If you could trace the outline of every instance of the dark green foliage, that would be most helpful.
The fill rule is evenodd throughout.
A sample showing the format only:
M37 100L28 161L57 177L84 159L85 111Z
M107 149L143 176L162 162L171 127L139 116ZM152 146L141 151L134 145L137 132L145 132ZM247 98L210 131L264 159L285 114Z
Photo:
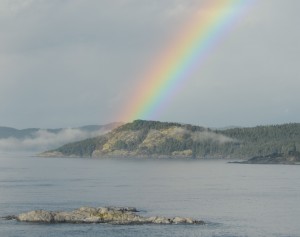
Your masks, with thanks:
M124 125L116 129L111 133L97 138L84 140L84 141L68 144L56 150L66 155L91 156L95 149L101 150L102 146L115 134L126 131L139 131L134 139L125 140L117 140L112 147L113 150L121 150L132 151L136 154L155 155L171 155L175 151L179 151L192 150L192 157L207 157L238 158L249 158L255 156L263 156L275 153L289 154L300 151L300 124L290 124L267 126L261 126L250 128L236 128L224 130L211 130L196 126L182 124L153 121L136 120L136 121ZM182 135L183 139L178 139L175 137L167 137L155 145L146 147L140 146L148 134L150 130L159 130L166 129L176 127L185 129L186 133ZM212 132L217 138L209 137L198 141L192 138L193 132ZM224 136L233 140L219 141L217 136Z
M300 124L294 123L289 124L280 125L264 126L259 126L252 128L238 128L230 129L223 131L218 131L222 134L235 139L242 143L232 151L230 155L246 157L257 156L263 156L274 153L280 153L287 154L291 151L295 151L300 150Z
M122 131L126 131L130 130L135 131L143 129L143 130L148 131L151 129L157 129L155 130L165 129L171 127L177 126L181 126L180 124L176 123L171 123L155 121L137 120L136 120L131 123L128 123L123 125L116 129L116 131L120 132Z
M65 155L69 156L74 155L82 157L90 157L95 149L98 147L103 145L107 140L108 139L104 136L100 137L92 138L77 142L67 144L53 151L57 151L60 152Z
M123 125L116 129L118 132L131 130L134 131L139 130L143 130L147 132L151 129L159 130L163 129L167 129L173 127L181 127L193 132L198 131L202 131L206 129L198 126L195 126L184 124L168 122L153 121L141 120L136 120L131 123L128 123Z
M124 149L128 149L128 145L125 141L121 140L119 140L115 143L114 148L120 150Z

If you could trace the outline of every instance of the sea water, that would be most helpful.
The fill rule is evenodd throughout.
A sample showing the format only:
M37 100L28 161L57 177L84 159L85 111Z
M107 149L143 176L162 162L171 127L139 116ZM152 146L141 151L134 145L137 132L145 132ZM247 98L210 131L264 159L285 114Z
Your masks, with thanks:
M170 217L179 216L190 217L205 221L207 225L122 225L98 224L40 224L22 223L12 220L0 219L0 237L32 237L43 236L47 237L78 236L128 236L132 237L161 236L216 236L220 237L247 236L266 236L295 237L300 235L300 166L280 165L253 165L231 164L224 160L190 160L186 161L172 160L120 160L65 158L43 158L31 157L26 154L0 154L0 216L11 215L38 209L55 210L70 210L83 206L132 206L142 211L138 214L146 216L160 215Z

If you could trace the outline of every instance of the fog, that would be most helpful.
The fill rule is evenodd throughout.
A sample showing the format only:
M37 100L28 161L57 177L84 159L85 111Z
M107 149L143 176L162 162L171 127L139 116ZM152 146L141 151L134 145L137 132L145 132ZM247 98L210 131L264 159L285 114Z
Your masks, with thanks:
M4 139L0 139L0 151L4 152L8 151L12 152L13 151L27 151L38 152L45 151L51 149L57 148L67 143L73 142L81 140L92 137L95 137L103 134L107 131L101 130L91 132L80 130L82 129L70 128L66 128L68 129L63 129L57 133L50 132L46 130L41 129L36 132L32 134L32 137L28 137L24 139L20 139L12 137Z
M193 141L201 142L207 140L213 141L221 144L230 142L234 142L235 140L231 138L221 134L216 134L218 133L212 132L207 130L207 131L200 132L196 132L192 134L192 137Z

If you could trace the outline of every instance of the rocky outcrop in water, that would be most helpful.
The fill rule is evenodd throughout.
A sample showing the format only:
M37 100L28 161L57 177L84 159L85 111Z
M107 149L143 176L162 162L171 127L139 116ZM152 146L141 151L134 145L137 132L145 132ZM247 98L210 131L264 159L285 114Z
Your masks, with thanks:
M175 217L171 218L154 216L155 217L145 217L138 215L136 208L130 208L124 207L120 208L114 207L101 207L97 208L89 207L82 207L69 212L61 211L54 211L38 210L22 213L16 216L10 216L4 217L8 220L14 219L21 222L49 223L97 223L124 224L204 224L204 221L195 220L190 218L180 217Z
M231 163L250 164L280 164L295 165L300 164L300 153L296 151L292 151L287 154L279 153L273 153L269 155L263 156L256 156L246 161L236 162L229 162Z

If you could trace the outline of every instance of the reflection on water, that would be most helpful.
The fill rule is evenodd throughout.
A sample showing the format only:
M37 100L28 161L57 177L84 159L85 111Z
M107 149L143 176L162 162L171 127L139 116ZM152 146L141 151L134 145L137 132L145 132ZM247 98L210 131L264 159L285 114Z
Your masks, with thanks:
M209 223L204 226L156 226L152 225L134 226L88 225L37 225L0 220L0 236L142 236L294 236L300 236L300 227L298 223L300 212L299 202L300 198L300 166L272 165L250 165L228 164L224 161L166 161L158 160L154 161L74 159L44 158L38 158L21 155L9 156L5 154L0 157L0 216L13 214L34 209L69 210L82 206L133 206L144 211L144 215L187 216L204 220Z

